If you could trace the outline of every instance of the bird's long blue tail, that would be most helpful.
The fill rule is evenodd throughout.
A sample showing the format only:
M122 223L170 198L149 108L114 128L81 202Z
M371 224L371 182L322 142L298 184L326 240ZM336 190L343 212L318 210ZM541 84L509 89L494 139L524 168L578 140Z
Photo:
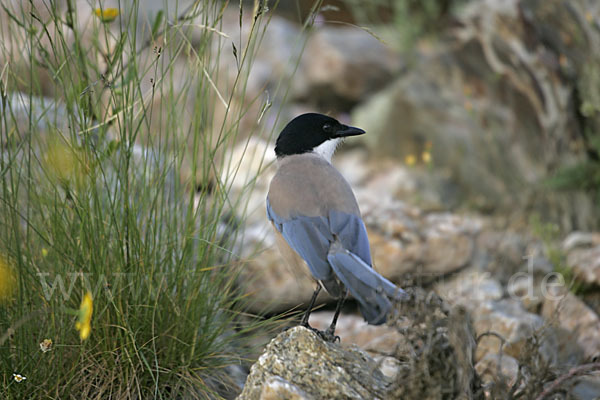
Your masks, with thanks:
M406 296L406 292L396 286L378 273L358 256L344 248L340 242L336 240L330 247L327 258L331 266L338 278L345 286L359 303L361 312L369 324L378 325L384 323L392 306L389 298L399 300Z

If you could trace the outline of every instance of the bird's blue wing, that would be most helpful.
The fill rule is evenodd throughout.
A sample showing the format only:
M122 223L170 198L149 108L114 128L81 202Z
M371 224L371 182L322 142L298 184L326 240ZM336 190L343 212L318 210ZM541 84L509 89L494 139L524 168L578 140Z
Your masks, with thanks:
M327 260L327 256L331 245L337 237L345 248L363 260L367 265L371 266L371 259L368 239L366 229L361 219L356 215L332 211L327 216L319 217L297 216L290 219L285 219L279 216L274 212L267 198L267 214L269 219L291 247L306 261L314 277L320 280L326 280L332 278L332 270Z
M375 271L372 267L368 238L365 226L361 218L357 215L333 211L322 217L297 216L289 219L282 218L273 211L267 198L267 213L268 217L287 242L307 263L313 276L320 281L335 279L341 281L359 303L362 314L370 324L382 324L393 305L388 298L401 299L406 293Z
M369 242L365 225L360 217L352 214L343 213L335 211L330 211L329 216L329 221L330 231L337 236L344 248L359 257L364 262L370 266L372 265Z
M333 237L329 231L327 218L323 217L311 217L301 216L290 219L285 219L276 214L271 207L267 198L267 213L269 220L273 223L275 227L282 235L290 247L294 250L306 261L313 276L317 279L323 281L330 280L333 276L333 272L327 260L327 254Z

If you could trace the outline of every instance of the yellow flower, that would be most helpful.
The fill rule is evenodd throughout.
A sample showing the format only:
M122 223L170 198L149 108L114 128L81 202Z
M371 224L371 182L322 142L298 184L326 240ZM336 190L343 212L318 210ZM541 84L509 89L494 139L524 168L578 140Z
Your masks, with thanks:
M75 326L79 332L81 340L86 340L89 336L91 332L91 321L93 309L93 302L91 293L87 292L83 298L80 306L78 320Z
M94 12L97 17L104 23L109 23L115 20L118 15L120 14L119 9L115 8L106 8L102 9L100 8L96 8Z
M590 23L593 22L594 18L593 14L590 12L588 11L585 13L585 17L586 21Z
M415 165L416 161L416 157L412 154L410 154L405 157L405 162L408 166L412 166Z
M44 339L40 344L40 348L43 353L45 353L51 350L52 350L53 343L52 339Z
M51 178L58 181L63 184L74 184L81 186L85 181L86 176L89 172L89 168L84 164L85 154L71 147L66 143L54 139L50 144L44 156L44 160L46 168Z
M16 382L19 383L20 383L27 379L25 376L23 376L20 374L13 373L13 377Z
M0 303L8 301L12 299L17 287L17 277L15 271L9 263L8 259L6 258L0 253Z
M427 151L424 151L422 154L422 161L427 164L431 162L431 153Z
M42 257L47 257L48 253L48 250L46 248L42 248L41 251Z

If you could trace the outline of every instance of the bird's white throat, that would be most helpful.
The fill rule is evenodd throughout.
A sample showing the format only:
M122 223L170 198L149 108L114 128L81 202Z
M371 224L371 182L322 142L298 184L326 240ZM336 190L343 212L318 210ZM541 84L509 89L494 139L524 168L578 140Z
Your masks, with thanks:
M331 139L324 142L318 146L314 148L313 152L321 156L330 163L333 155L338 147L343 141L343 138L334 138L336 139Z

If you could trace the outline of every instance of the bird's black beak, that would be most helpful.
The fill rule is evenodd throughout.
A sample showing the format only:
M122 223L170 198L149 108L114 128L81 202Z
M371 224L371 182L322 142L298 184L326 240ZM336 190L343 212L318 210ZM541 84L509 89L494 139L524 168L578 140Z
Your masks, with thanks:
M342 125L341 129L338 130L334 133L333 138L337 138L344 137L361 135L365 133L365 131L359 128L350 126Z

